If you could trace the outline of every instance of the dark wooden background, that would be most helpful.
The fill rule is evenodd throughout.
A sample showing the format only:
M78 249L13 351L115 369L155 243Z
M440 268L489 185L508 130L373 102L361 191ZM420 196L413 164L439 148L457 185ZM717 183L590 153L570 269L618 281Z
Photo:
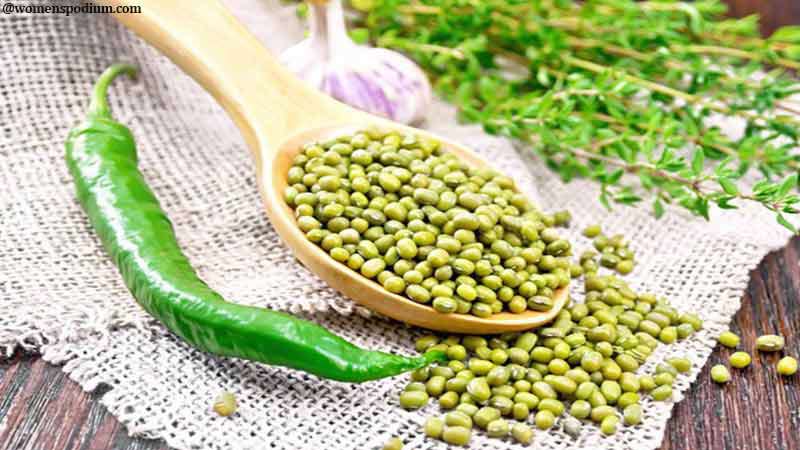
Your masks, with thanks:
M779 356L754 354L753 366L743 371L738 371L729 384L721 388L710 381L709 370L712 365L727 358L730 351L717 349L684 400L676 406L665 435L662 450L740 449L755 450L800 449L800 374L790 378L777 377L774 366ZM130 438L124 429L98 401L103 392L85 393L57 367L51 366L32 355L18 355L9 361L0 361L0 449L39 450L102 450L113 449L136 450L167 448L163 442ZM797 302L800 289L800 238L796 238L783 249L767 256L753 273L739 313L735 316L732 329L743 337L743 348L752 348L756 335L778 332L787 338L789 348L800 349L800 307ZM739 16L759 12L762 16L762 31L768 33L781 25L800 24L800 0L728 0L733 15Z
M796 0L724 0L729 6L730 15L737 17L741 17L756 13L760 15L761 19L761 30L763 34L768 35L778 27L788 25L795 25L800 24L800 1Z

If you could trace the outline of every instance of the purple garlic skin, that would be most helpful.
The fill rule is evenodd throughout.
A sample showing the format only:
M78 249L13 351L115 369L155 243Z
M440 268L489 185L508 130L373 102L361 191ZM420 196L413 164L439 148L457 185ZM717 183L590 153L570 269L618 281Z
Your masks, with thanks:
M281 61L288 69L313 87L355 108L406 124L417 123L424 119L432 99L431 87L423 71L410 59L397 52L381 48L374 48L355 44L346 33L340 0L333 0L325 4L310 2L311 37L288 49L281 55Z
M350 62L346 68L341 65L329 68L323 76L320 89L335 98L356 108L406 124L419 122L423 119L431 101L431 90L428 80L416 64L398 53L383 49L361 47L357 53L359 60Z

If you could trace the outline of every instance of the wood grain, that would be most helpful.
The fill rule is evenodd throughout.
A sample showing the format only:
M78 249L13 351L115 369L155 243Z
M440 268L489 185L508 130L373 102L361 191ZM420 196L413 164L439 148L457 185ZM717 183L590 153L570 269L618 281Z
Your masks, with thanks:
M736 372L731 383L721 388L710 381L709 370L712 365L725 360L730 353L728 349L716 349L704 370L687 394L685 400L677 405L668 425L662 450L739 449L757 450L800 449L800 374L790 378L778 377L773 367L779 356L754 354L753 366ZM164 442L130 438L124 429L99 402L102 392L86 394L57 367L49 365L36 357L19 355L11 360L0 362L0 450L29 450L52 449L77 450L167 450ZM788 348L800 349L800 239L796 238L782 250L767 256L753 273L740 310L734 318L732 329L742 336L743 348L752 348L756 335L777 332L787 337ZM757 12L762 14L762 31L768 33L782 25L800 23L800 0L728 0L733 15L739 16Z
M86 393L63 373L59 367L48 364L38 357L18 355L11 360L0 363L0 450L105 450L109 449L144 450L167 449L163 441L130 438L123 426L100 404L99 399L105 391Z

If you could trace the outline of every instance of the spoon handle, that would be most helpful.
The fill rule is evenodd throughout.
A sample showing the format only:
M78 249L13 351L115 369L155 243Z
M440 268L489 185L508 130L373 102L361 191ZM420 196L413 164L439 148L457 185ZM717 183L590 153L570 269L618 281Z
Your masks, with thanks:
M274 151L285 138L300 130L323 125L352 116L353 110L307 86L283 67L269 52L225 7L215 0L196 1L192 0L140 0L136 3L141 5L141 14L115 14L116 19L168 57L209 92L223 106L239 128L258 161L262 160L263 143L268 143L269 150ZM116 6L126 2L119 0L104 0L100 2Z

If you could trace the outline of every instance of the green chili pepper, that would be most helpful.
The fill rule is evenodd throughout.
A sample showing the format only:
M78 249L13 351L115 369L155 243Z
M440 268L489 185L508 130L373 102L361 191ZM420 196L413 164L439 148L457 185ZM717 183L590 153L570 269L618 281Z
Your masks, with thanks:
M435 360L446 361L443 352L431 352L421 357L411 358L362 349L315 324L281 312L227 302L200 279L179 247L171 224L137 167L137 153L130 129L112 119L105 96L109 84L119 74L136 75L136 67L124 64L116 64L108 68L96 82L86 120L70 132L66 144L66 162L75 182L77 197L104 246L119 269L127 287L145 310L188 343L204 351L298 369L326 378L351 382L359 382L386 377L424 366Z

